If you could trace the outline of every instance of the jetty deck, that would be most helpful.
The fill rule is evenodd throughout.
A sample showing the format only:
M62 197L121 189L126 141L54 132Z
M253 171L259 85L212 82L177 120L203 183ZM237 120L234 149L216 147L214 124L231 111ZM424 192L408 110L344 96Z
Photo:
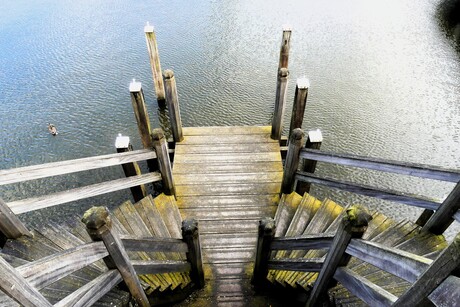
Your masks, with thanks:
M206 302L207 307L212 300L217 304L242 306L255 297L250 285L256 249L258 221L265 216L274 216L278 204L283 170L279 142L270 138L271 126L246 126L244 127L211 127L183 128L184 140L176 144L173 171L176 187L177 202L183 218L193 218L198 220L203 256L203 266L206 281L209 285L194 298L194 304Z

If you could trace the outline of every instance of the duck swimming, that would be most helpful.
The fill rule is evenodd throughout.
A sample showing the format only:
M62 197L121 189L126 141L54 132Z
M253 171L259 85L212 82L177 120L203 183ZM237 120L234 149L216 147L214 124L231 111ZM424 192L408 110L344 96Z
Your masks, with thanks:
M54 124L48 123L48 129L51 135L52 134L54 136L58 134L57 129Z

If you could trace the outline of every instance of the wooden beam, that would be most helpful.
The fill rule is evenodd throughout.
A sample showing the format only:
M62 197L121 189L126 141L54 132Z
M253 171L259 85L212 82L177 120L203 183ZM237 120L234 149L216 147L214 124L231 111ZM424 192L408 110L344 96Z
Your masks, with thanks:
M308 78L298 78L296 85L294 101L292 111L290 126L289 131L290 135L294 129L298 128L302 128L302 125L305 112L306 103L308 95L308 91L310 84Z
M188 248L186 243L179 239L171 238L143 238L131 237L123 236L121 239L126 250L129 251L157 252L187 252Z
M455 276L451 275L444 280L428 297L436 306L454 306L460 302L460 278Z
M331 247L328 252L322 268L316 280L312 291L306 304L307 307L316 306L323 294L327 289L338 266L345 266L348 262L351 256L344 254L347 246L352 238L360 238L366 230L368 223L372 218L372 217L364 207L358 206L352 206L346 210L346 214L343 218L332 243Z
M282 68L288 68L288 64L290 47L290 40L292 32L292 28L290 25L287 25L283 26L283 32L280 50L279 62L278 71Z
M304 181L351 192L380 199L397 202L427 209L437 209L440 204L438 202L419 196L408 194L404 194L400 192L388 189L382 189L376 188L366 185L331 179L318 176L310 173L298 172L295 178L300 181Z
M153 27L148 22L144 28L144 30L149 56L155 90L156 95L158 103L160 106L164 105L165 97L165 92L160 61L158 48L156 38L156 34Z
M287 92L288 80L289 72L287 68L280 68L278 74L276 92L274 112L272 120L271 138L275 140L280 140L283 129L283 125Z
M138 275L151 274L173 273L178 272L187 272L191 270L191 264L186 261L154 261L152 260L148 261L136 260L131 261L131 262L135 270Z
M46 298L36 289L23 277L5 260L0 256L0 289L7 295L23 306L30 307L52 307L52 304L46 300Z
M282 259L268 260L268 269L271 270L295 271L298 272L320 272L324 262L324 259L317 259L313 258L303 259L304 258L296 259L292 259L288 258L286 259L280 258Z
M19 219L6 203L0 197L0 234L4 235L6 239L16 239L24 235L32 236L26 227Z
M283 177L281 191L285 194L289 194L294 191L295 179L295 175L298 169L299 161L299 154L302 145L304 133L300 128L297 128L292 131L290 138L288 153L285 162L284 172Z
M138 128L142 143L145 149L152 149L152 141L150 137L151 131L150 121L149 116L145 102L144 96L141 83L137 82L133 79L129 86L130 93L132 105Z
M172 70L164 70L163 74L166 96L166 102L168 109L170 123L174 141L177 142L181 142L184 138L182 128L182 124L179 105L176 82L174 74Z
M349 254L403 279L410 282L414 282L423 271L426 270L433 261L430 259L408 252L383 245L378 243L356 239L352 239L345 251Z
M0 186L3 185L10 184L43 178L73 173L118 165L157 158L155 152L151 149L145 149L121 153L111 154L91 157L43 164L23 167L5 170L0 170Z
M149 183L156 182L161 180L161 175L157 173L149 173L144 175L118 179L100 183L60 192L48 195L25 199L11 202L7 204L15 214L19 214L58 205L78 200L92 197L120 190L127 189L131 187Z
M163 131L161 128L153 129L151 136L153 147L157 155L157 159L159 168L162 178L163 184L163 188L166 195L176 195L175 185L172 173L171 163L168 152L168 145Z
M460 171L422 164L411 163L377 158L372 158L349 154L341 154L311 149L303 149L300 154L301 158L315 160L321 162L332 163L342 165L369 169L418 177L438 180L458 183L460 180Z
M194 219L187 219L182 222L182 233L183 241L188 245L188 251L186 255L187 259L191 266L190 277L199 290L204 287L204 278L203 263L198 225L198 222Z
M274 238L270 246L271 250L299 250L322 249L329 248L335 235L333 232L329 234L308 235L293 237L286 237Z
M391 306L397 299L397 297L349 269L345 267L338 267L333 277L339 282L354 295L358 297L370 306Z
M427 222L423 227L422 230L429 231L433 233L438 235L443 233L450 225L454 220L453 218L460 208L460 180L452 191L442 203L436 211L430 218Z
M94 241L103 241L106 248L109 254L104 260L109 269L118 269L131 294L138 304L143 307L148 307L150 306L149 302L132 265L120 239L118 235L112 228L112 223L108 209L104 207L93 207L86 211L82 219L82 221L86 226L88 233Z
M317 130L313 130L308 132L306 141L305 148L310 149L315 149L319 150L323 141L323 137L321 132L318 128ZM300 168L303 172L310 173L314 173L316 168L317 162L316 160L303 159L300 164L302 164ZM298 194L303 195L310 192L311 184L312 183L300 181L297 184L296 191Z

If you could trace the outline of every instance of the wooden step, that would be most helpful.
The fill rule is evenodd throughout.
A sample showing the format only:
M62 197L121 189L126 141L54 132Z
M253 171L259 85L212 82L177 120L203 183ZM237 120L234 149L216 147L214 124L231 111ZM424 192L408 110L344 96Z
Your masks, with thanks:
M284 235L288 228L292 218L294 215L296 210L302 199L300 195L295 192L290 193L292 194L283 194L279 203L277 211L274 218L275 220L275 224L276 228L275 233L275 237L285 236Z

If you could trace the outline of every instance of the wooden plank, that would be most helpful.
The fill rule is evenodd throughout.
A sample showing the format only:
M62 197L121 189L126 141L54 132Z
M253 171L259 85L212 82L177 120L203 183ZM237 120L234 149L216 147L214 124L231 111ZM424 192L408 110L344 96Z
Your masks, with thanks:
M24 235L31 235L29 231L26 227L13 212L4 201L0 197L0 242L3 234L7 239L16 239Z
M201 136L218 135L233 135L256 134L268 134L271 130L271 126L208 126L206 127L184 127L183 132L184 136L198 136L203 135Z
M162 261L146 260L132 260L131 262L135 270L138 275L151 274L169 273L184 272L190 271L191 266L189 262L183 261L178 261L166 260Z
M175 153L176 155L201 154L235 153L250 153L273 152L280 152L280 146L276 143L260 143L238 144L233 144L230 146L227 144L217 144L195 145L182 145L180 143L176 144Z
M364 168L381 171L432 179L452 182L456 183L460 181L460 172L457 170L443 168L436 166L390 160L377 158L372 158L348 154L341 154L312 149L304 149L301 150L300 156L305 159L309 159L324 162L356 167Z
M216 234L225 233L244 232L255 233L257 230L257 226L260 219L234 219L222 220L215 219L211 220L199 220L200 226L200 234L212 233Z
M353 295L355 295L371 306L390 306L397 300L396 296L381 288L376 285L363 277L355 273L349 269L345 267L338 267L334 275L334 278L347 288Z
M294 192L288 194L282 194L275 216L275 224L276 228L275 233L275 237L279 237L284 235L289 226L294 215L302 199L303 198Z
M271 206L278 205L280 199L279 194L268 194L266 195L235 195L213 196L183 196L177 199L177 205L181 210L186 209L202 208L203 209L207 208L211 209L226 208L237 208L241 207L248 208L252 207Z
M187 246L182 240L171 238L155 238L153 237L145 238L122 236L121 239L126 250L129 251L157 252L187 252Z
M0 170L0 185L10 184L20 182L42 178L55 176L106 167L118 165L157 158L155 152L147 149L148 150L138 150L124 153L120 153L70 160L43 164L5 170Z
M60 301L53 306L56 307L75 307L90 306L96 302L110 291L114 287L122 281L122 278L118 270L109 270L98 277L77 290Z
M158 181L160 181L162 176L158 173L149 173L143 175L124 178L86 186L70 190L42 196L20 200L7 203L7 204L15 214L19 214L45 208L100 195L120 190L131 188L131 187Z
M185 136L181 144L185 145L212 144L230 144L265 143L277 143L277 141L270 138L270 133L265 134L247 134L235 135L237 134L229 135L215 135L193 136Z
M366 185L344 181L327 178L308 173L298 172L296 176L297 180L305 181L318 184L329 187L343 190L363 195L385 200L397 202L427 209L435 210L439 207L440 203L424 197L408 194L404 194L400 192L388 189L384 189L376 188Z
M175 180L176 184L179 185L192 184L197 185L209 183L219 184L222 183L250 183L273 182L277 182L281 183L283 172L271 172L269 173L236 173L214 174L205 174L198 176L195 174L185 175L187 174L176 175Z
M177 185L176 188L177 196L179 197L183 196L206 195L233 195L237 194L244 195L252 195L271 194L280 193L280 183L266 183L264 184L220 184L222 185L205 184L196 186L194 185Z
M271 250L301 250L316 249L320 249L329 248L331 244L335 234L333 233L325 234L309 235L305 236L287 237L277 238L273 239L271 246Z
M347 253L384 270L393 274L410 282L414 282L417 278L432 262L430 259L408 252L383 245L378 243L356 239L352 239L346 250Z
M216 162L200 163L193 164L189 163L174 163L173 171L173 175L176 176L179 174L187 174L194 173L198 174L213 173L229 173L227 172L236 173L255 173L278 172L283 172L283 167L280 159L279 161L267 162L255 162L251 163L247 162L231 163L220 163Z
M459 223L460 223L460 210L459 210L453 215L455 216L453 216L455 220Z
M239 233L219 234L203 234L200 236L202 248L215 248L224 247L231 248L246 247L255 246L257 239L257 233L251 233L237 232Z
M460 302L460 278L455 276L451 275L444 280L428 297L436 306L454 306Z
M268 269L277 270L289 271L304 272L320 272L324 262L324 259L318 259L312 258L304 259L300 259L280 258L282 259L270 260L268 262Z
M41 289L72 273L85 267L90 264L107 256L108 254L107 250L102 242L95 242L75 247L21 266L16 269L23 277L27 279L29 283L37 289Z
M222 164L238 163L259 162L274 162L281 161L281 156L280 152L264 152L262 153L239 153L235 154L231 153L227 154L196 154L176 155L174 160L175 164L184 163L196 163L203 164L207 163L218 162Z
M255 218L253 219L269 216L274 216L276 210L276 206L262 206L257 208L230 208L224 209L222 208L210 210L209 208L197 209L182 209L181 212L182 216L191 217L198 219L217 219L221 220L226 219L249 218Z
M254 245L253 247L236 248L238 249L228 248L202 248L203 258L203 263L229 263L242 262L253 261L255 258L256 249Z

